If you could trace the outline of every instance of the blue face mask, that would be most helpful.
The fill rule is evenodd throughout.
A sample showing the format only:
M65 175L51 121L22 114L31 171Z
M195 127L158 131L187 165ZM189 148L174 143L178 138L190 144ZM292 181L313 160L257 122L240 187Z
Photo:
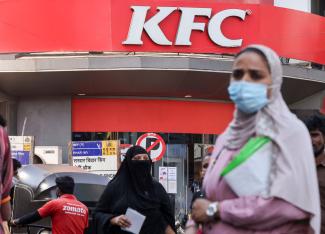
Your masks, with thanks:
M228 88L228 92L230 96L230 98L236 105L239 110L248 114L257 112L258 111L264 107L268 102L267 93L267 85L263 84L256 83L243 81L233 81Z

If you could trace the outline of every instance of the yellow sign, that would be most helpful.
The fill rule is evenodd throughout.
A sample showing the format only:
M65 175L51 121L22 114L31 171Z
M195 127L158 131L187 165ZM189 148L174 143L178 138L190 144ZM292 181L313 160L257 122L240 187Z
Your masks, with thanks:
M30 151L31 149L31 144L23 144L23 151Z
M102 141L102 155L105 156L116 156L118 153L118 141L114 140L109 140L111 141Z

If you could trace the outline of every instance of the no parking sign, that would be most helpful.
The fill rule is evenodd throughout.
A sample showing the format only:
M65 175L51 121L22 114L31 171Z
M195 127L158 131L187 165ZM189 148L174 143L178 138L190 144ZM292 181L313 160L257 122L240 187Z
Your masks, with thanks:
M162 137L157 134L153 133L148 133L141 135L138 139L135 145L138 145L144 148L148 153L153 162L159 161L162 158L166 151L166 145Z

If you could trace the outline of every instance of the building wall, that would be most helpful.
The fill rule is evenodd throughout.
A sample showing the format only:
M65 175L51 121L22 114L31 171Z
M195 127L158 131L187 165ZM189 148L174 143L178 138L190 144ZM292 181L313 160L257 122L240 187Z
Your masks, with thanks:
M299 10L307 12L311 12L311 0L274 0L274 5L276 6L288 8L292 9Z
M316 93L313 95L291 105L289 107L294 110L320 110L322 106L324 95L325 94L324 91L322 91L317 93Z
M25 118L26 118L26 122L24 135L35 136L35 145L40 146L62 146L63 162L67 163L68 147L68 143L71 139L71 97L45 97L29 98L25 97L17 102L17 134L21 135Z

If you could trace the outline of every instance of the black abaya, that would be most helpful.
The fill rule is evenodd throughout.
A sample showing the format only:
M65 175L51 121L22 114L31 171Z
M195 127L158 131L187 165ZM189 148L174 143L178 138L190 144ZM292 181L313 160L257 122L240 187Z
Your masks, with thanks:
M150 174L151 160L146 162L135 161L131 159L137 154L146 153L145 150L138 146L134 146L129 149L123 162L117 174L111 182L107 186L98 203L94 213L94 220L96 228L98 234L123 234L128 232L122 231L119 226L111 225L110 220L115 217L126 213L127 208L130 207L147 217L141 229L140 234L164 234L167 227L169 224L175 231L175 224L174 213L171 206L169 198L167 193L161 184L153 179Z

